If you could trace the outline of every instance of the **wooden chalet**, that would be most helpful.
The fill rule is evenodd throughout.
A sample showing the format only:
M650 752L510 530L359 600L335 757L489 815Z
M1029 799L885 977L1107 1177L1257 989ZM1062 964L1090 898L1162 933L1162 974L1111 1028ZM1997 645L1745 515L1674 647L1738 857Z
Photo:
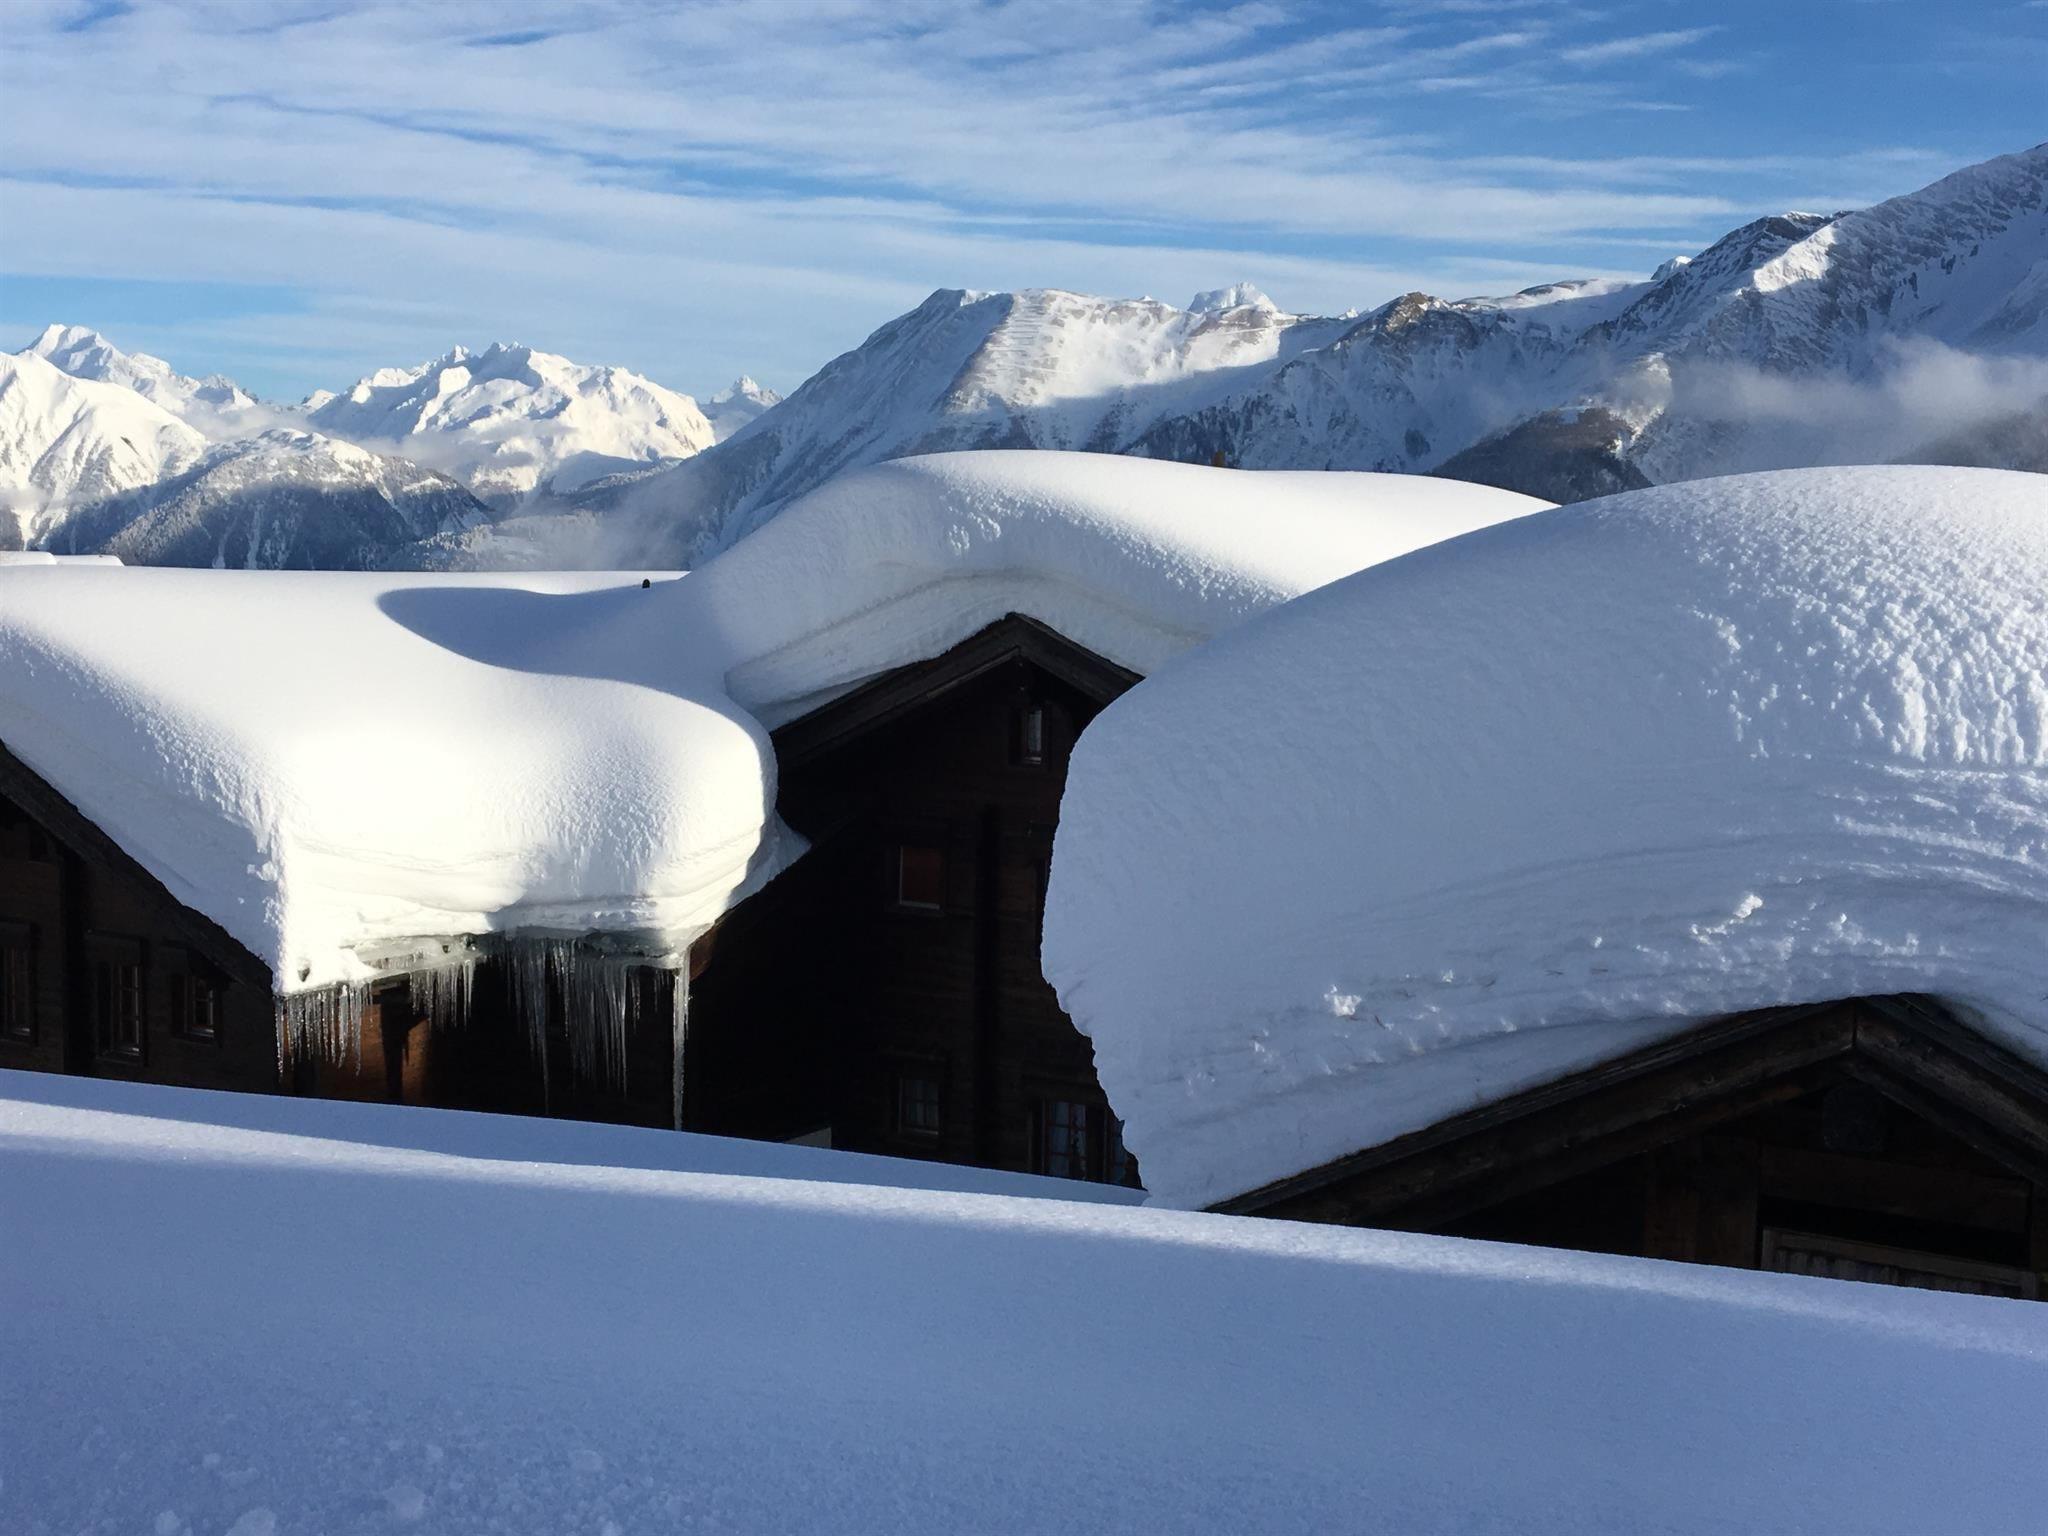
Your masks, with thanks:
M273 980L262 962L171 893L18 759L0 749L0 1065L259 1092L279 1091L667 1125L710 1131L1130 1184L1139 1178L1080 1036L1039 972L1039 932L1053 837L1073 743L1092 717L1138 678L1033 620L1012 614L937 657L885 673L774 731L781 813L811 850L693 946L686 974L622 954L599 956L630 1004L597 1059L576 1015L589 1001L530 944L484 942L460 958L461 1023L449 1009L448 967L395 975L371 992L358 1044L335 1056L281 1051ZM1865 998L1734 1017L1223 1202L1219 1210L2028 1297L2048 1286L2048 1076L1924 998ZM687 1005L680 1085L671 1020Z
M448 955L415 956L373 989L339 1050L283 1049L269 968L208 919L188 908L13 755L0 753L0 1064L180 1084L599 1119L831 1145L1096 1180L1137 1182L1093 1070L1092 1054L1038 971L1039 922L1066 762L1080 729L1137 676L1014 614L936 658L887 673L776 731L781 814L812 843L810 852L696 943L685 976L625 954L586 953L628 1002L609 1030L589 1028L590 1001L560 957L591 942L456 941ZM684 1056L677 1062L671 1021L687 1007Z

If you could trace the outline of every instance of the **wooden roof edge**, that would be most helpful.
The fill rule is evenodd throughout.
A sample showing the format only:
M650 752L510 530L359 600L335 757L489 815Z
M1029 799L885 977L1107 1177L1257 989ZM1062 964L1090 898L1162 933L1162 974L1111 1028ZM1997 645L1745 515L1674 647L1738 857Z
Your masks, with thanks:
M1028 661L1087 696L1105 704L1141 680L1141 675L1083 647L1037 619L1012 611L938 655L889 670L770 732L780 765L793 766L889 723L1017 658Z
M1825 1023L1824 1036L1806 1056L1816 1059L1870 1050L1895 1071L1909 1070L1869 1026L1879 1020L1890 1038L1906 1035L1998 1082L2015 1101L2043 1106L2039 1119L2048 1124L2048 1072L2016 1055L1963 1021L1935 998L1912 993L1893 996L1852 996L1815 1003L1748 1011L1712 1020L1654 1044L1446 1118L1431 1125L1212 1203L1207 1209L1225 1214L1251 1214L1290 1204L1529 1121L1606 1089L1616 1089L1806 1022ZM2034 1139L2022 1124L2012 1150L2034 1163Z

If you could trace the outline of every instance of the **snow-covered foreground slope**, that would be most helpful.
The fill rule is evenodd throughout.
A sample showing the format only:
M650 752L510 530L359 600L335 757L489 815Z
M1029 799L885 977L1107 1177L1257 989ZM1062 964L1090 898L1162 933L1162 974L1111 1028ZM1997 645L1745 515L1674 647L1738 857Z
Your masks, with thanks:
M688 457L713 444L714 431L695 401L622 368L585 366L529 347L496 344L477 354L462 348L414 369L385 369L312 406L308 419L319 429L352 441L384 447L455 475L482 499L506 509L540 491L570 492L604 476Z
M1163 669L1105 710L1077 744L1055 844L1044 930L1044 970L1083 1033L1155 1198L1200 1206L1296 1173L1721 1014L1859 995L1934 993L2026 1056L2048 1054L2048 478L1989 469L1797 470L1646 490L1519 519L1365 571L1283 607Z
M1598 1536L1803 1530L2020 1532L2036 1525L2048 1488L2036 1427L2048 1403L2048 1323L2022 1303L1460 1242L1030 1199L456 1155L335 1134L354 1106L306 1106L309 1134L209 1126L113 1084L64 1083L0 1074L0 1335L0 1527L29 1536L89 1529L251 1536L385 1532L896 1531L1505 1531Z

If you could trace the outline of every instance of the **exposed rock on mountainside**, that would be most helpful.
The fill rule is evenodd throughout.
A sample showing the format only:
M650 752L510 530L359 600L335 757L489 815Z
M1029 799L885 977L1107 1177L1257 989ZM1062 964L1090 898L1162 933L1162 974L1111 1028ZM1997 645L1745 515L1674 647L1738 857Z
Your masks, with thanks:
M453 478L314 434L275 428L256 438L211 446L194 465L165 480L103 501L69 519L48 543L62 552L110 552L133 564L291 569L368 569L386 565L393 550L407 549L426 537L478 527L488 520L488 511Z

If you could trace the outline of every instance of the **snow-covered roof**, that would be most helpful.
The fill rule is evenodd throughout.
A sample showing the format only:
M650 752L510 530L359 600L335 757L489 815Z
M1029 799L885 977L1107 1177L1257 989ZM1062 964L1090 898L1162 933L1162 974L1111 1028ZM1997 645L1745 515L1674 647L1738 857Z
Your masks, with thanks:
M894 667L936 655L1011 612L1036 618L1088 649L1144 675L1195 644L1329 581L1430 543L1544 508L1542 501L1491 488L1414 476L1315 472L1245 472L1079 452L993 450L920 456L846 472L795 502L663 596L671 611L688 616L692 645L728 655L732 696L770 726L800 716L822 700Z
M1057 834L1044 936L1045 971L1083 1031L1155 1197L1186 1205L1226 1198L1727 1012L1864 994L1935 993L2025 1054L2048 1057L2048 478L1999 471L1878 468L1796 471L1667 486L1569 507L1467 537L1341 581L1166 668L1112 705L1078 744Z
M0 1351L12 1404L4 1492L8 1530L205 1533L824 1531L859 1536L909 1531L1517 1532L1517 1536L1712 1536L1793 1529L1889 1536L2038 1530L2048 1488L2037 1409L2048 1394L2048 1345L2037 1309L2005 1300L1424 1236L848 1182L873 1168L841 1152L812 1154L844 1172L761 1178L685 1169L708 1140L497 1119L452 1144L436 1111L216 1095L0 1071ZM724 1142L741 1162L770 1150Z
M773 874L795 851L773 814L775 769L764 729L873 674L932 655L1014 610L1141 672L1239 620L1382 557L1542 504L1481 488L1370 475L1256 475L1081 454L1000 453L932 457L856 472L811 495L696 574L642 592L638 576L455 576L10 568L0 609L0 739L184 900L269 963L286 991L350 980L414 940L503 932L637 932L655 948L682 943Z
M364 957L411 939L520 930L644 932L658 949L707 925L786 857L772 813L774 769L763 731L722 696L716 674L679 657L652 678L620 655L616 669L590 665L573 644L584 627L654 598L637 576L469 577L21 566L0 574L0 739L169 888L269 964L287 991L366 975Z

